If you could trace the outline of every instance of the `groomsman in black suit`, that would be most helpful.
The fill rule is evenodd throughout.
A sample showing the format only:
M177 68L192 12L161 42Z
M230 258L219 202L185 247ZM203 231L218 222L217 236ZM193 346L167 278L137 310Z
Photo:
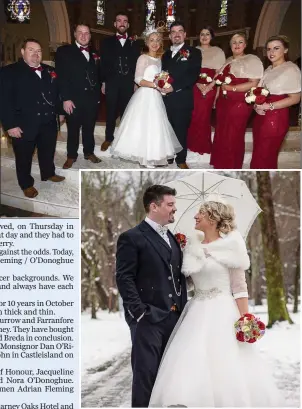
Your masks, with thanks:
M99 57L95 51L89 45L91 38L90 27L84 23L80 23L75 28L74 34L75 42L71 45L66 45L59 47L56 53L56 70L58 75L60 94L63 101L63 106L66 113L68 135L67 144L67 159L63 166L64 170L70 168L77 159L78 153L80 128L82 128L82 138L84 158L94 163L98 163L102 161L94 154L95 143L94 134L95 125L99 106L100 98Z
M181 22L173 22L170 28L170 33L169 37L172 43L170 50L166 51L162 58L162 69L169 72L174 81L171 87L162 91L165 92L164 100L167 111L168 118L183 149L176 157L176 162L179 168L188 169L186 162L187 150L187 134L190 123L194 105L193 92L193 88L199 76L201 63L201 52L195 48L185 45L186 32L184 26Z
M62 182L65 178L55 174L54 159L57 135L57 113L63 113L59 97L57 75L53 67L41 63L42 57L42 51L41 44L35 39L26 39L23 44L21 52L23 58L16 63L6 66L1 70L0 117L3 127L12 138L12 143L16 161L16 169L18 182L26 197L33 198L37 196L38 192L34 186L34 180L31 175L32 159L35 148L37 148L38 159L42 181Z
M106 38L103 43L101 49L101 79L103 83L102 87L102 91L106 96L106 139L101 146L101 150L105 151L109 148L114 138L114 132L116 124L116 120L119 115L121 118L134 91L134 78L137 60L140 55L140 47L134 37L129 37L127 31L129 27L128 16L124 13L118 13L115 19L114 26L116 29L116 35Z

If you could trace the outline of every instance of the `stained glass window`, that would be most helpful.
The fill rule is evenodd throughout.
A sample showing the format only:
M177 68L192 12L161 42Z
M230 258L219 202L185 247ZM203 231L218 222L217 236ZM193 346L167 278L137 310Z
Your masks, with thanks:
M155 25L156 9L156 1L154 0L147 0L146 3L146 31L148 31L151 29L155 29Z
M221 0L221 7L219 16L219 20L218 27L223 27L227 26L228 15L227 14L228 1L226 0Z
M10 0L7 6L7 10L9 14L9 18L13 21L15 21L21 23L25 22L30 20L30 1L28 0Z
M105 23L105 0L97 0L97 25L104 25Z
M167 1L166 16L166 22L167 28L170 28L171 24L175 21L175 1L173 0L169 0Z

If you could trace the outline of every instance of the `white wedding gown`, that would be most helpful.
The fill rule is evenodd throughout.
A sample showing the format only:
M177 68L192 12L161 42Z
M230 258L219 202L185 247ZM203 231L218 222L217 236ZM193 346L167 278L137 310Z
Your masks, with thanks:
M191 239L185 248L183 268L185 275L191 275L195 288L195 295L187 304L170 338L163 357L153 390L149 406L156 407L182 406L187 407L280 407L285 405L274 382L271 374L266 368L258 349L262 339L253 344L243 343L236 340L235 335L234 324L240 317L235 298L247 296L244 269L248 269L249 263L244 241L238 232L235 231L209 244L201 244L200 238Z
M129 102L115 136L111 149L112 156L137 162L144 166L167 165L167 159L174 159L175 153L180 152L182 148L178 140L168 119L165 106L163 102L161 94L155 89L144 87L140 87L134 94ZM138 58L135 76L135 81L138 85L142 79L149 81L153 81L156 74L161 71L161 60L144 54Z

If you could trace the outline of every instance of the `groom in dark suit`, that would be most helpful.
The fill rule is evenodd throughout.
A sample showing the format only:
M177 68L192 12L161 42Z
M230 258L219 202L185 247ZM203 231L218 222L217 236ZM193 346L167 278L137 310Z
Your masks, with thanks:
M114 132L116 124L116 120L118 116L122 117L129 101L133 94L135 85L134 80L137 59L140 55L140 47L135 37L130 37L127 32L129 27L128 16L124 13L120 12L116 16L114 24L116 31L115 35L104 39L101 49L101 71L102 91L106 96L106 138L101 147L101 151L106 151L114 140Z
M169 120L183 149L176 157L176 162L179 168L184 169L189 169L186 163L187 149L187 133L190 125L192 113L194 107L193 88L199 76L201 63L201 52L195 48L185 45L186 32L184 26L181 22L175 22L171 24L169 37L172 43L170 50L166 51L162 58L162 70L169 72L174 81L171 87L162 91L165 93L164 100Z
M80 128L82 128L82 138L84 158L94 163L98 163L102 161L94 154L95 143L94 136L94 131L100 99L101 87L99 73L99 57L95 51L89 46L91 35L89 26L85 23L81 23L76 25L74 33L75 41L72 45L66 45L59 47L56 53L56 68L61 96L66 115L68 135L67 140L67 159L63 166L64 170L70 168L77 159L78 153Z
M166 225L174 222L175 204L176 191L166 186L155 185L148 188L144 194L143 201L147 217L136 227L121 234L117 244L117 256L116 279L118 288L122 298L125 312L125 319L130 327L132 342L132 366L133 374L132 397L132 407L148 407L151 394L164 350L170 336L187 301L187 295L185 277L181 274L182 258L182 253L179 245L173 234L169 231Z

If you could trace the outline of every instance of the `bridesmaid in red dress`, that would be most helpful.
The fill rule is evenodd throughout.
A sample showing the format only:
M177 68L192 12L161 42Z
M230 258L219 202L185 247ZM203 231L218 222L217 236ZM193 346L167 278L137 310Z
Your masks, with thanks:
M230 44L233 54L233 56L227 59L225 66L230 65L230 71L235 77L229 85L222 85L216 103L216 126L210 163L217 169L238 169L242 168L244 158L245 146L245 133L248 120L253 108L245 102L245 93L253 87L256 87L263 75L263 66L261 60L254 55L249 54L245 55L244 51L247 45L247 40L244 33L239 33L232 36ZM226 92L225 96L222 91Z
M199 154L207 153L211 153L211 148L212 144L211 139L211 114L216 94L215 80L207 85L199 83L196 83L194 90L194 108L187 139L188 149ZM212 28L208 26L201 29L200 34L200 46L195 47L201 50L202 56L202 65L201 72L206 74L213 79L216 74L225 62L225 55L221 48L209 45L214 36L214 32Z
M271 92L264 104L254 106L257 114L253 124L253 139L254 141L252 158L250 166L251 169L277 169L278 154L282 143L289 129L289 107L296 104L300 101L301 83L301 72L297 65L287 60L289 45L288 39L284 36L279 35L271 37L266 41L266 50L268 58L272 63L266 70L258 86L264 86Z

